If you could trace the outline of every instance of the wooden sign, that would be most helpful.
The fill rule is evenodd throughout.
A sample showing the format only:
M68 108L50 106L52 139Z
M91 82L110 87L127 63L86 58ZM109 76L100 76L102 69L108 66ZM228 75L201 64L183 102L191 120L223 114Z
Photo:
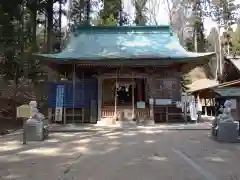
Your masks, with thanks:
M142 109L146 108L144 107L146 106L144 101L138 101L137 104L137 108Z
M155 101L156 105L167 105L172 104L172 100L170 99L156 99Z
M64 85L57 85L56 94L56 101L55 116L55 121L57 122L61 122L62 120L63 111L64 97L64 89L65 91Z
M18 107L17 108L17 117L20 118L30 118L31 114L30 116L31 113L30 112L30 106L28 105L23 105Z

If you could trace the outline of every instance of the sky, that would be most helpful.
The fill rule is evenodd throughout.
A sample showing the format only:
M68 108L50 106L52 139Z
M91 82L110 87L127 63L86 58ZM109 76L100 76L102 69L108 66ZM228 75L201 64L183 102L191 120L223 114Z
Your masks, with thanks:
M166 0L153 0L149 1L153 4L153 6L148 8L152 9L153 8L156 15L156 19L158 23L158 25L169 25L169 13L168 6L166 2L168 1ZM209 18L205 18L204 21L205 34L208 35L211 29L211 28L216 27L217 29L217 23L212 20ZM124 10L126 10L126 11L134 14L134 11L131 4L131 0L124 0L124 4L125 4ZM240 4L240 0L235 0L235 4ZM236 27L236 25L235 24L233 27L234 31ZM160 2L160 3L157 2L161 1ZM171 2L170 5L171 7ZM170 3L170 0L169 1Z
M154 12L156 19L158 25L169 25L169 12L167 2L166 0L152 0L150 1L152 5L148 4L148 9L152 9L151 12ZM131 0L123 0L123 8L126 13L127 11L133 21L134 14L134 10ZM211 28L216 27L217 29L217 23L213 21L209 18L205 18L204 21L205 34L208 35L211 29ZM63 26L67 25L67 18L65 17L63 17ZM240 4L240 0L235 0L236 5L237 4ZM68 3L65 7L67 9L68 7ZM233 28L234 29L236 28L236 24Z

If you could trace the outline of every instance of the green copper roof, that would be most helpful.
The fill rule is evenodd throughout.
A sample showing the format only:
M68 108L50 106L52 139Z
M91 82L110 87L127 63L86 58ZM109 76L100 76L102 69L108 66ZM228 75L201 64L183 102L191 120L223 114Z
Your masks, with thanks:
M172 59L176 60L181 59L191 59L200 58L206 56L210 56L215 53L198 53L188 52L180 45L179 40L175 34L171 30L170 26L137 26L131 27L127 26L119 27L82 27L76 28L70 37L68 46L62 52L55 54L42 54L38 55L46 58L53 59L60 61L73 60L91 60L114 59Z
M214 88L213 90L221 96L224 97L233 97L238 96L239 98L240 94L240 88L233 87L227 88L223 87L225 88Z

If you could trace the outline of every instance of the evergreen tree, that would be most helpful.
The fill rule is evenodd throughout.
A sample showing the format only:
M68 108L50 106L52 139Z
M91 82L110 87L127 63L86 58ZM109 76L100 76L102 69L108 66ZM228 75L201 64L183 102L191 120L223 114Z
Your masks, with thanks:
M115 26L119 25L120 26L129 24L129 17L127 13L123 11L123 0L102 0L103 4L103 9L100 11L99 16L97 21L97 25L102 26Z
M89 0L73 0L72 4L71 13L71 18L73 25L79 25L77 26L86 25L90 25L90 17L91 7L93 4L94 3Z
M6 80L10 80L12 83L12 90L11 94L12 104L12 112L13 110L12 117L14 121L16 114L16 104L17 86L18 88L20 78L23 77L23 65L22 61L21 56L23 52L23 27L23 5L21 0L17 1L17 0L13 2L1 1L0 8L0 46L1 70L1 74Z
M195 48L195 51L200 52L204 52L205 50L206 41L205 39L204 32L203 17L202 2L199 0L197 0L193 2L192 9L193 14L192 15L193 36L193 40Z
M120 21L119 16L120 18L120 13L122 9L122 4L121 0L103 0L103 8L100 12L101 25L118 25L118 24Z

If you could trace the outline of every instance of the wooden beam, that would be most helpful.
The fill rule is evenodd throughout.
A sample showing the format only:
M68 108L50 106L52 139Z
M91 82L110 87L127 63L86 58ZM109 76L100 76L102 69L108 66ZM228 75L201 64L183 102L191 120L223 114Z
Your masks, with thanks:
M114 109L114 115L116 121L117 118L117 89L118 83L119 69L117 69L116 74L115 88L115 96Z
M132 72L132 119L135 119L135 99L134 94L135 90L134 92L135 88L134 77L134 72Z
M99 77L100 76L104 79L109 79L116 78L118 75L118 78L127 78L131 79L132 78L132 74L131 73L127 74L126 73L122 74L121 72L121 74L117 73L119 74L114 73L116 74L110 73L103 73L105 74L95 75L95 77ZM141 73L137 74L134 74L135 79L136 78L140 78L139 79L145 78L149 76L149 74L143 73L139 74Z
M102 101L102 83L103 85L102 80L100 76L98 79L98 121L101 121L101 115Z

